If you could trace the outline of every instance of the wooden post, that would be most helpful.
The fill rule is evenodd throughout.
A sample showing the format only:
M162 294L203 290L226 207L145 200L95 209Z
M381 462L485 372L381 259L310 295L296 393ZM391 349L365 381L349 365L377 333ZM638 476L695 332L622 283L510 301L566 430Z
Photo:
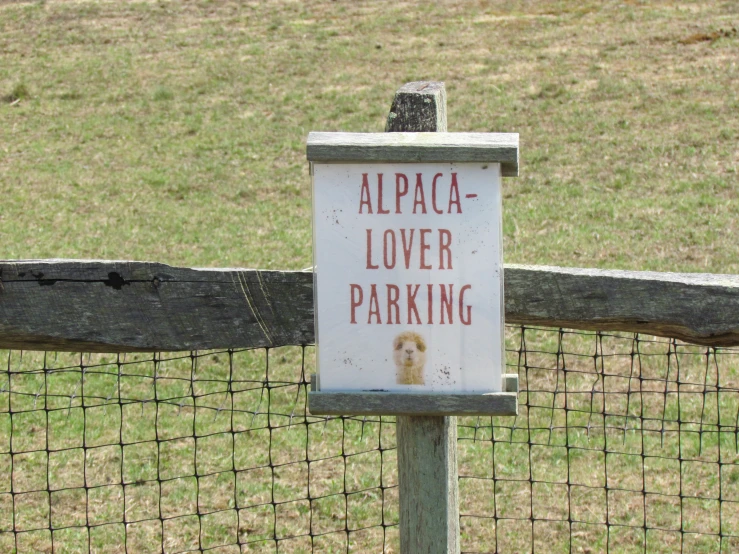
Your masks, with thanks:
M458 474L457 461L457 425L455 416L397 416L396 426L398 455L400 550L402 554L458 554L460 550L459 538ZM446 116L446 95L443 82L414 82L403 85L396 93L386 126L387 132L443 132L447 131Z

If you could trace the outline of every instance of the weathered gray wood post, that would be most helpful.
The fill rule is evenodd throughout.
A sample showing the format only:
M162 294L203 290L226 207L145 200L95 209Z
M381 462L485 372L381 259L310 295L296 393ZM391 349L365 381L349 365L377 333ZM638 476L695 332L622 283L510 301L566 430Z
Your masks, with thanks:
M457 425L455 416L397 416L396 427L398 450L400 549L402 554L455 554L460 552L459 535L458 479L457 456ZM414 82L403 85L396 93L386 126L387 132L447 132L446 109L446 95L443 82Z

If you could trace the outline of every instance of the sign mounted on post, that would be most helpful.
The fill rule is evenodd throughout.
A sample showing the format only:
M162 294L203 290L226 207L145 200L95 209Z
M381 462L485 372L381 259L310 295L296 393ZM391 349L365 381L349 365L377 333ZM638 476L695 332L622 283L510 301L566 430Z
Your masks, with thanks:
M318 371L318 388L322 394L363 392L482 395L504 391L504 313L502 247L501 176L518 174L518 134L436 133L383 133L379 134L311 133L308 142L308 159L312 162L314 216L313 221Z

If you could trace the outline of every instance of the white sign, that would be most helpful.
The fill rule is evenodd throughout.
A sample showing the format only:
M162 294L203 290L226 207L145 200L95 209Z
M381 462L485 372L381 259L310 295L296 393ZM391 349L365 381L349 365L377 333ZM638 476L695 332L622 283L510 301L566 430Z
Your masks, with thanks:
M316 274L316 332L320 391L369 391L473 393L500 391L504 363L503 334L501 174L500 163L313 163L314 238L314 262Z

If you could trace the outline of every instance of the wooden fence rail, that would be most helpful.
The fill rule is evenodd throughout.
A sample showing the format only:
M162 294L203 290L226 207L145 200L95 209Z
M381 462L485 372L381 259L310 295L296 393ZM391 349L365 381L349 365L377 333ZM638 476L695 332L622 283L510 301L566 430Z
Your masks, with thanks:
M157 263L125 261L45 260L0 261L0 348L97 352L172 351L313 344L313 276L311 272L179 268ZM689 342L712 346L739 346L739 276L728 275L660 273L509 265L505 266L505 306L507 323L633 332L673 337Z

